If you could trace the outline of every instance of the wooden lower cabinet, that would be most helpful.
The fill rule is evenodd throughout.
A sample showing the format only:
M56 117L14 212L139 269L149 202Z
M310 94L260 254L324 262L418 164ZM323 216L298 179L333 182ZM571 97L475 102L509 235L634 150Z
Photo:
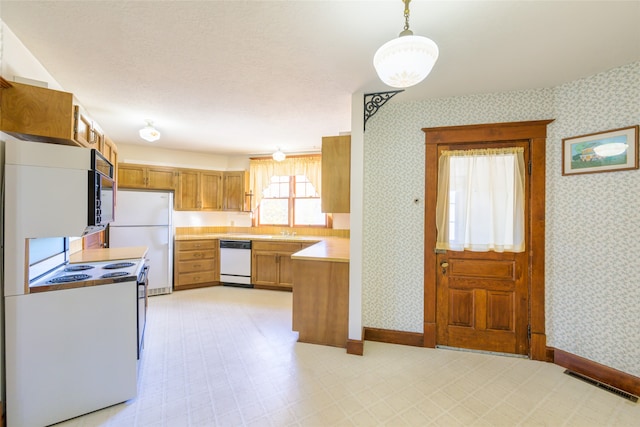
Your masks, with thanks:
M309 246L314 243L288 242L274 242L252 241L252 279L251 281L255 288L282 290L291 290L293 285L293 273L291 255Z
M174 253L174 290L180 290L197 288L211 286L219 284L219 241L216 239L204 239L200 240L176 241Z
M349 262L339 262L293 259L293 265L294 283L293 287L292 316L292 329L300 334L297 341L346 348L348 339L349 295Z

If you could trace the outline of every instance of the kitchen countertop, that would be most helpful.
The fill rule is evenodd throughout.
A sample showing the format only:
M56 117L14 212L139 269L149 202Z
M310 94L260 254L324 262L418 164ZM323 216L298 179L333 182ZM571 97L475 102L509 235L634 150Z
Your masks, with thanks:
M327 238L294 254L290 257L294 260L309 260L333 262L343 262L348 263L350 260L349 243L349 239L343 238Z
M113 261L125 259L130 259L143 258L147 254L148 248L145 246L140 246L136 247L111 248L97 249L86 249L70 255L69 260L70 263L85 263L105 261Z
M291 259L299 259L323 261L342 262L348 263L350 259L349 248L349 238L326 236L308 236L300 235L292 236L257 234L220 233L204 233L200 234L193 234L179 235L175 236L175 240L182 241L205 239L238 240L254 240L280 242L287 242L316 243L292 255Z

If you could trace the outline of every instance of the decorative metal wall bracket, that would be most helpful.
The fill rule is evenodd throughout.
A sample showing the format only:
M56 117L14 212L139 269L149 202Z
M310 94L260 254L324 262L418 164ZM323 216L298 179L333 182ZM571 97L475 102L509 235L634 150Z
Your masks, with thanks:
M403 90L398 90L396 91L390 91L364 94L364 123L363 130L366 130L366 124L369 118L370 118L390 99L398 93L405 91Z

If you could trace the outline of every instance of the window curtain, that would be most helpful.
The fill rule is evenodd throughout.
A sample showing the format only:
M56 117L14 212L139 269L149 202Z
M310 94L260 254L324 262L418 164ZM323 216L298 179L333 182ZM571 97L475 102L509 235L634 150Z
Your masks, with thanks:
M525 181L524 150L521 146L501 149L443 151L439 159L437 204L436 205L437 249L460 251L467 250L473 251L520 252L525 251L524 185Z
M255 210L260 203L263 196L263 191L268 188L272 176L289 176L302 175L306 176L314 187L319 196L321 193L321 156L316 155L312 156L299 156L286 158L284 161L278 162L270 158L258 159L250 159L250 172L251 190L253 194L251 210Z

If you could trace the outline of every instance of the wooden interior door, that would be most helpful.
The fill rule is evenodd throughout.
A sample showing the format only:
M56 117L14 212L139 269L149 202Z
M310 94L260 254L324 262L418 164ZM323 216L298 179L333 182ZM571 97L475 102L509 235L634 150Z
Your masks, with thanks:
M517 253L509 252L474 252L466 251L448 251L437 254L436 260L437 318L437 345L514 354L528 354L529 348L527 332L529 321L528 305L527 256L526 252ZM498 144L482 142L459 146L439 145L438 151L454 149L458 150L519 147L524 149L524 165L529 163L529 141L505 141ZM525 224L528 224L528 192L528 175L525 179Z
M546 127L552 120L459 126L424 129L426 146L425 171L425 248L424 252L425 300L424 343L425 347L445 346L527 355L536 360L546 360L546 345L544 303L544 264L545 154ZM472 252L468 251L436 253L436 227L437 175L439 151L444 148L459 149L514 146L525 144L525 165L529 173L526 178L525 227L526 250L522 253Z

